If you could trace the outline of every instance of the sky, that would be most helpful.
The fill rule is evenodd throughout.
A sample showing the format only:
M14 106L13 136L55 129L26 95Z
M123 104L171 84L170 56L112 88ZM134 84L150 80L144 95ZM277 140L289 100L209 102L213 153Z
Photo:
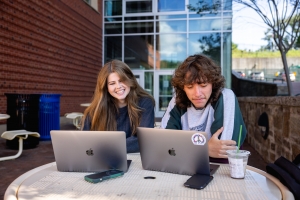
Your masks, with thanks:
M237 44L239 49L249 49L253 51L257 50L262 46L266 45L267 43L266 41L262 39L265 35L264 32L266 31L268 27L263 22L259 15L254 11L252 9L239 6L233 4L233 8L232 35L232 41Z

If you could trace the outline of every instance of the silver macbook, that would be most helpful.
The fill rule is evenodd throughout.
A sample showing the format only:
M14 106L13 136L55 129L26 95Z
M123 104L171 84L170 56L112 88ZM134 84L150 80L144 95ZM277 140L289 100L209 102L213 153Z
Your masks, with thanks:
M137 133L139 142L142 165L144 169L158 171L174 173L178 174L191 175L197 174L210 175L210 170L208 148L207 142L208 142L207 136L205 132L194 131L178 130L165 129L149 128L145 128L137 127Z
M119 131L79 131L51 130L50 133L56 162L58 171L73 172L100 172L111 169L118 169L127 172L127 162L126 139L125 132Z

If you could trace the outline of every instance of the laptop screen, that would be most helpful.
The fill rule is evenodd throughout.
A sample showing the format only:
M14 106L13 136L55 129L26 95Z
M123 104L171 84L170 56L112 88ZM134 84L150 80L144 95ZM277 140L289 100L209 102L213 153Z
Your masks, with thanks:
M58 171L81 172L99 172L111 169L118 169L127 172L127 161L126 140L126 136L125 132L119 131L81 131L75 130L71 131L59 130L51 130L50 133L56 162Z
M197 173L199 174L208 175L210 174L209 159L207 141L208 141L206 132L180 130L162 129L150 128L146 128L138 127L137 131L140 148L141 159L143 168L147 170L151 170L158 171L174 173L179 174L192 175Z

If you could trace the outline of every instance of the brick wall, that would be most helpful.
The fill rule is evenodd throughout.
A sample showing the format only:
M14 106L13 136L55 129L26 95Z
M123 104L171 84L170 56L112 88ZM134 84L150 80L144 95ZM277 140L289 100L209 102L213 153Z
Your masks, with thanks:
M98 12L81 0L0 0L0 113L6 113L6 97L3 93L23 93L27 94L46 93L61 94L60 102L60 114L63 115L68 112L78 111L83 112L84 108L80 106L80 103L85 103L90 101L94 91L97 75L102 65L102 13L102 1L98 0L99 12Z
M282 155L291 161L300 153L300 130L299 126L300 112L300 97L281 97L239 97L238 100L248 132L247 141L263 158L267 163L272 163ZM268 115L269 129L268 137L265 140L262 136L260 127L258 125L258 120L260 116L264 112Z

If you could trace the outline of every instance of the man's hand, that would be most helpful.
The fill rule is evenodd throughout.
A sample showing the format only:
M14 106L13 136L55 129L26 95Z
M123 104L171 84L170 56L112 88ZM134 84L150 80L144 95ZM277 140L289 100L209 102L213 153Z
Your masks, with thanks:
M218 138L221 133L222 133L223 129L223 127L221 127L221 128L217 130L215 134L214 133L208 142L209 157L220 158L228 158L227 153L226 155L226 150L232 150L236 149L236 142L233 140L219 140Z

